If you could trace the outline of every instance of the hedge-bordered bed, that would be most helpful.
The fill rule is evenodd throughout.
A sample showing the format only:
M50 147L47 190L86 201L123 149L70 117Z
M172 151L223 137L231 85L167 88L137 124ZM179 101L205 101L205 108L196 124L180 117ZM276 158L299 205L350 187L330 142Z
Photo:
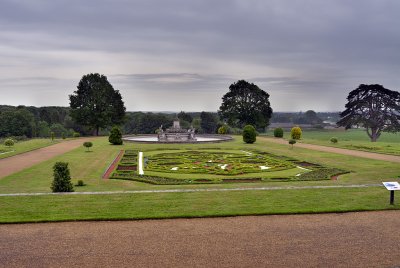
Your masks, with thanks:
M325 167L321 165L307 162L282 156L278 156L267 152L252 150L253 151L232 150L198 149L196 150L165 150L149 151L144 153L145 175L140 177L137 173L137 160L138 152L133 150L127 150L110 178L114 179L131 180L155 184L189 184L232 183L282 181L323 180L327 180L336 175L347 173L345 170L334 168Z

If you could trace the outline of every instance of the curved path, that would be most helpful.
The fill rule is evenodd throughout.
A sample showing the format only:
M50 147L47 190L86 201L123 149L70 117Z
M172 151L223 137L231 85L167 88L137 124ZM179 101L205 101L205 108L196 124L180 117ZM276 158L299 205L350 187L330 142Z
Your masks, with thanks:
M73 222L13 225L0 225L0 266L9 267L396 267L400 266L399 241L400 211L382 211L336 214L261 216L190 219L97 222Z
M7 176L47 160L59 155L63 154L76 148L82 145L83 141L92 140L95 138L91 137L92 138L81 138L67 141L63 141L59 143L28 152L2 159L0 159L0 179Z
M381 154L362 151L352 150L334 147L325 146L303 143L296 143L296 147L325 152L334 153L353 156L378 160L400 163L400 156ZM260 138L269 142L288 145L288 141L284 139L278 138L260 137Z

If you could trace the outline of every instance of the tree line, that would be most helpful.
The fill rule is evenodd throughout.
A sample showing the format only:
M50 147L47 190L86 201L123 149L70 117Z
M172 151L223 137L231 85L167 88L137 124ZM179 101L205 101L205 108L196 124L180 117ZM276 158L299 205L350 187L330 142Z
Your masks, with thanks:
M182 112L175 114L127 112L121 94L108 81L106 76L94 72L83 76L74 92L69 97L71 107L50 107L0 106L0 137L16 136L37 137L59 136L67 137L76 132L85 135L92 135L107 134L112 126L119 125L125 133L142 134L153 134L161 125L165 128L171 126L173 119L178 117L183 128L188 128L192 126L200 133L216 133L222 127L224 133L238 133L245 125L252 125L258 132L263 132L270 124L273 113L269 100L269 94L254 84L243 80L239 80L229 86L229 90L222 98L222 103L217 113L204 112L198 113L188 113ZM387 89L380 85L362 85L349 93L346 110L339 114L338 126L343 126L347 129L356 126L364 127L371 141L376 141L383 132L400 132L400 93ZM314 111L310 110L291 119L282 114L277 114L272 120L290 120L294 123L306 123L317 125L322 123L322 119Z
M36 137L50 137L52 131L56 136L60 137L63 135L68 136L72 136L75 131L81 131L83 127L76 124L69 115L69 107L57 107L53 106L45 107L21 106L12 106L0 105L0 137L25 137L29 138Z
M45 107L23 106L12 106L0 105L0 137L32 138L37 137L46 138L50 137L53 131L55 137L72 137L74 133L78 133L83 136L89 135L93 135L93 129L75 122L70 115L71 110L70 107L63 107L49 106ZM153 134L161 125L165 128L171 127L174 119L178 117L181 125L184 129L192 126L197 129L198 133L216 133L218 128L223 125L217 113L205 112L185 113L183 111L177 114L171 113L133 112L126 112L123 122L119 125L124 134ZM99 130L99 135L107 135L112 127L106 127Z

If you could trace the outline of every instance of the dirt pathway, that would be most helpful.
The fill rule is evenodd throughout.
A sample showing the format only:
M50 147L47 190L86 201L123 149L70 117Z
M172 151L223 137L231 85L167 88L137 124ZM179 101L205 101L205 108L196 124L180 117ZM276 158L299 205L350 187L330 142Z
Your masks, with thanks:
M400 266L399 241L400 211L382 211L336 214L263 216L192 219L98 222L75 222L11 225L0 225L0 266L5 267L396 267Z
M302 143L296 143L295 147L298 147L313 150L325 152L334 153L353 156L372 159L400 163L400 156L388 155L361 151L345 149L340 148L332 147L317 145ZM275 138L263 137L259 138L267 141L275 143L288 145L288 141L283 139Z
M80 146L82 146L82 143L87 140L92 140L96 139L92 137L90 138L83 138L65 141L49 146L28 152L10 157L2 159L0 159L0 179L7 176L47 160L59 155L63 154Z

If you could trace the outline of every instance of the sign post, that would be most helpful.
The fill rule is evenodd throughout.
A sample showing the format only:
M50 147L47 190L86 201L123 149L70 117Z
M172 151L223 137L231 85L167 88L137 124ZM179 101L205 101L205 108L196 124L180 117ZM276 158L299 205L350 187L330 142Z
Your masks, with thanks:
M386 188L386 189L390 191L390 205L394 205L394 191L399 190L400 190L400 184L397 182L382 182L383 184Z

